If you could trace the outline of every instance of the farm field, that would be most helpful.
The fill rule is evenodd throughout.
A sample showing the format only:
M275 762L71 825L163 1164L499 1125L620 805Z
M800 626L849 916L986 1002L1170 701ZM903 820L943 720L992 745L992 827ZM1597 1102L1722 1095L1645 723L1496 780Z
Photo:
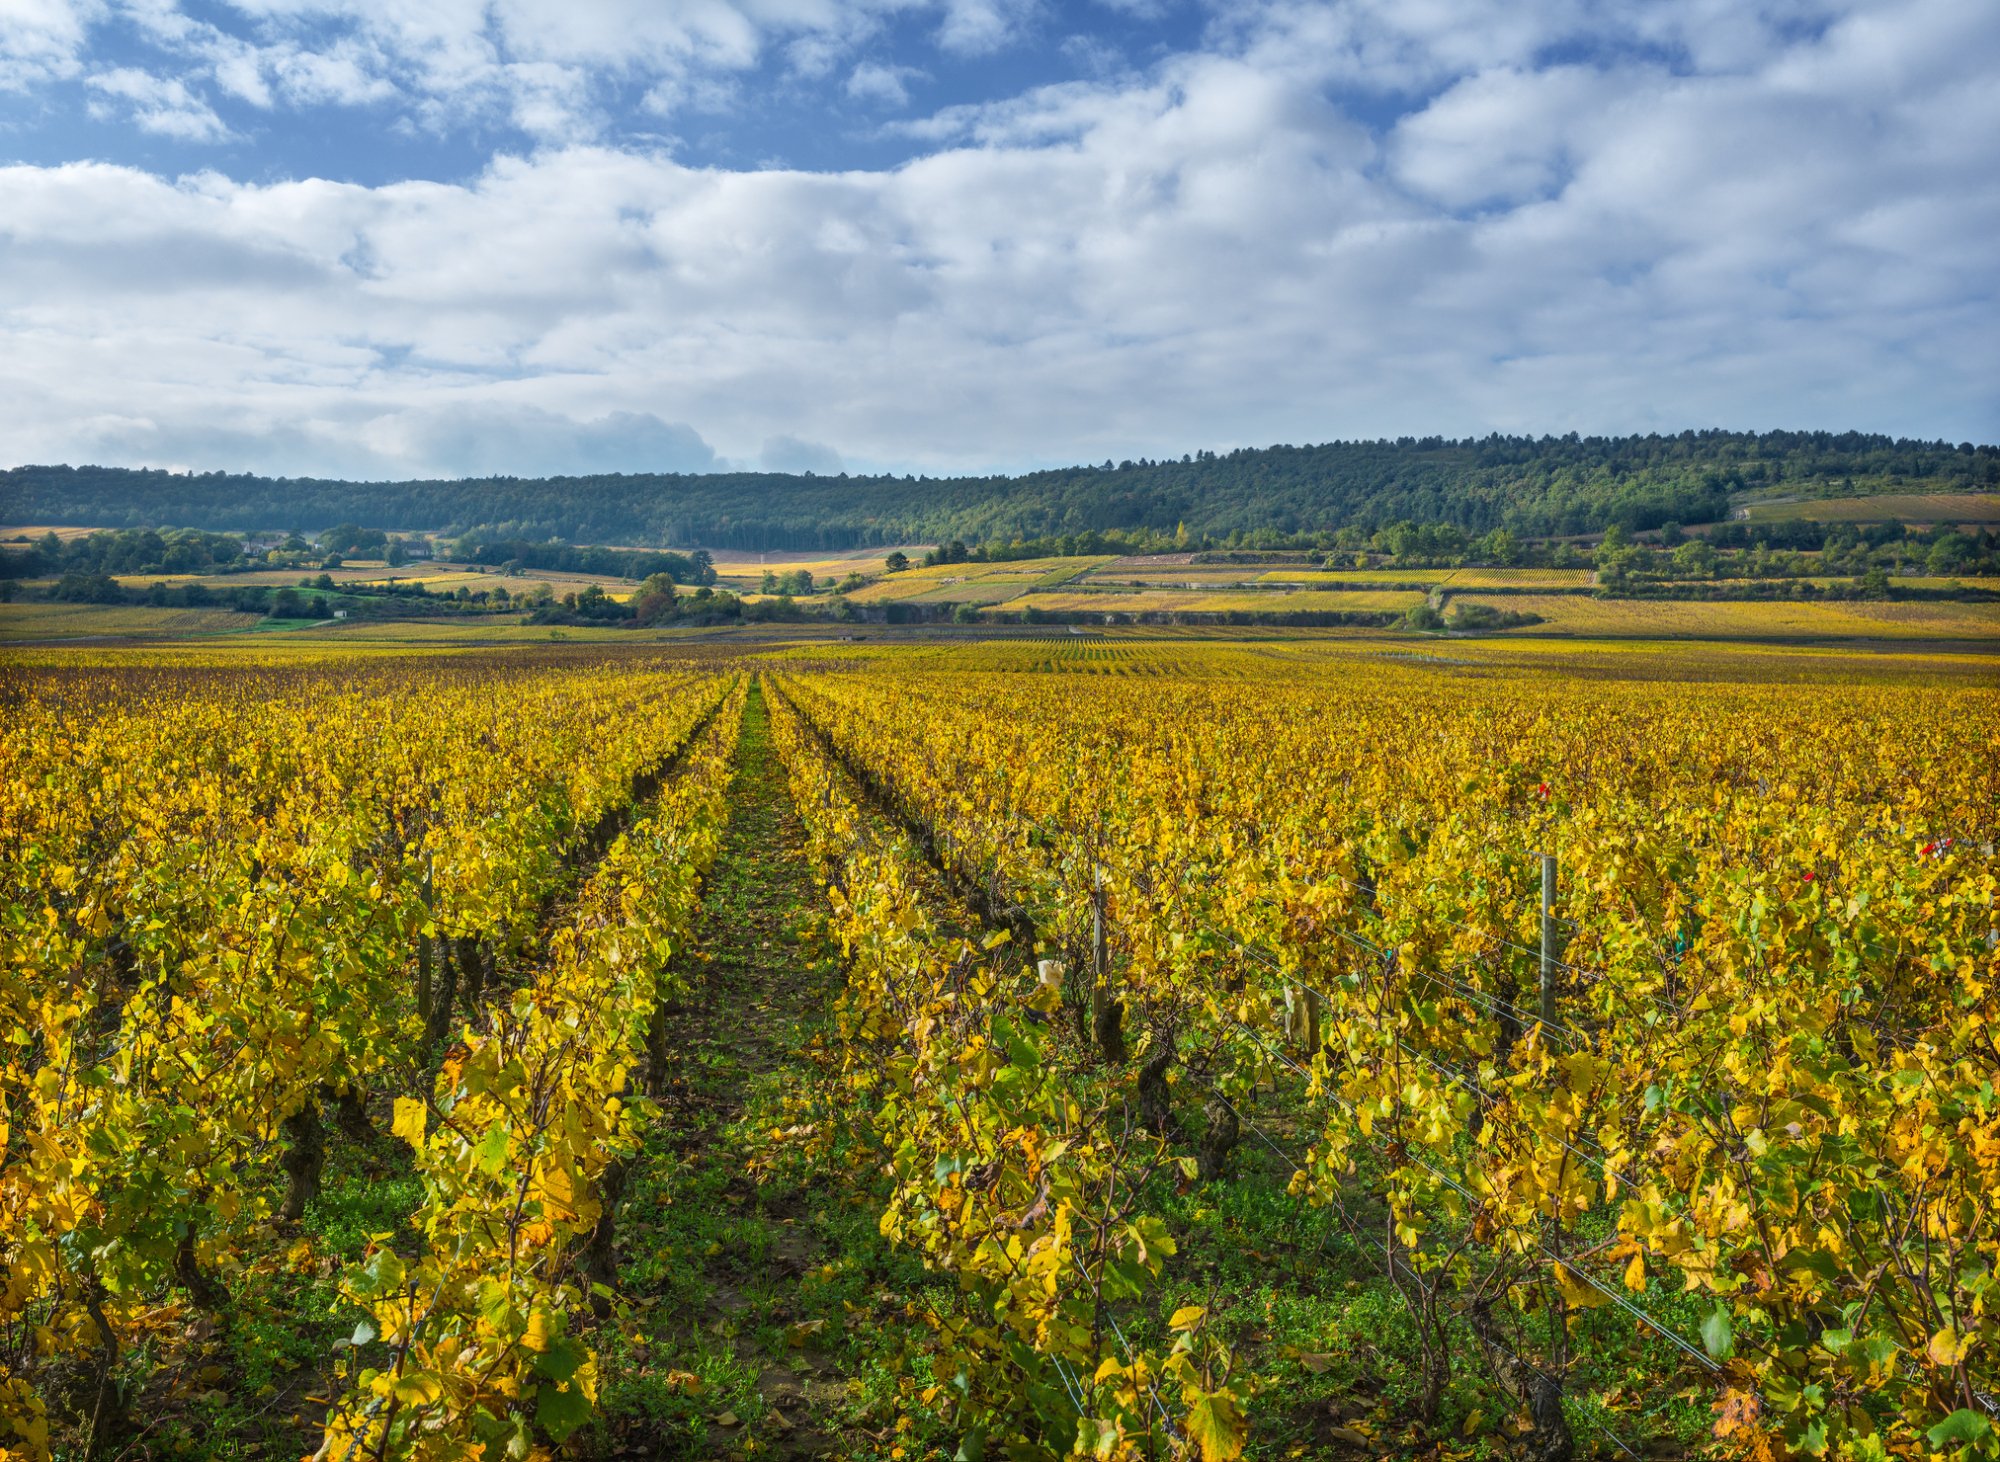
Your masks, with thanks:
M45 639L150 636L171 637L212 634L247 629L259 623L256 616L219 609L173 609L53 603L0 603L0 643Z
M1546 621L1537 632L1632 636L1642 638L1892 638L1990 640L2000 633L2000 604L1923 601L1882 602L1696 601L1598 599L1589 596L1511 595L1483 600L1467 595L1454 602L1490 604L1495 609L1534 613Z
M1372 588L1338 592L1320 591L1252 591L1227 588L1193 591L1149 588L1133 590L1063 591L1039 592L1021 602L1042 610L1064 612L1081 611L1125 614L1182 611L1217 613L1361 612L1404 611L1425 601L1422 591Z
M1076 558L1049 558L993 563L962 563L915 567L884 577L848 596L856 604L872 604L907 600L922 602L1001 602L1028 592L1061 584L1108 560L1103 558L1080 557Z
M237 587L296 587L326 577L337 586L370 586L421 583L428 593L446 593L465 588L475 592L503 587L511 596L529 592L537 585L546 585L555 595L597 586L613 598L629 597L634 587L633 581L612 576L562 571L527 570L515 575L440 562L415 562L392 568L382 561L348 560L338 569L324 570L314 567L253 569L227 574L128 574L111 576L121 587L145 589L161 584L169 588L198 583L215 592ZM24 580L24 588L47 588L53 580Z
M1261 566L1195 564L1162 566L1147 564L1132 567L1129 560L1114 560L1093 570L1087 577L1091 583L1168 588L1230 586L1256 582L1264 571Z
M840 579L854 572L872 578L885 573L887 555L897 549L877 548L840 553L714 551L712 555L719 586L739 593L756 591L765 572L810 572L817 580L829 577ZM917 544L900 549L912 560L919 560L928 549Z
M1879 494L1840 498L1750 502L1741 510L1750 521L1884 522L1984 524L2000 523L2000 493L1973 493L1969 494Z
M538 1455L1211 1458L1312 1456L1935 1455L1992 1387L2000 1323L1982 1302L2000 1238L1982 1207L2000 1169L1996 1020L2000 701L1988 657L1795 646L1267 634L1231 642L1117 632L928 643L599 639L451 648L334 633L241 635L190 646L17 651L0 668L0 893L7 1141L0 1159L0 1446L37 1459L139 1448L203 1457Z
M67 541L87 536L98 529L68 525L0 525L0 543L40 539L47 534L54 533L60 540Z
M1443 585L1453 589L1484 589L1507 588L1555 590L1588 590L1595 575L1586 569L1486 568L1446 569L1384 569L1315 571L1272 570L1257 576L1260 583L1309 585L1336 589L1350 585L1412 584Z

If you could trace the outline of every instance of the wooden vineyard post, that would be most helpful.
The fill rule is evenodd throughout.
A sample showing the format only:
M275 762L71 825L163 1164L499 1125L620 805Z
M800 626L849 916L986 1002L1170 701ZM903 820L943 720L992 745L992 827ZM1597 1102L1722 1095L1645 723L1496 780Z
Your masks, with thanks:
M1541 859L1541 925L1539 1017L1543 1025L1553 1026L1555 1022L1556 984L1555 926L1554 907L1556 883L1556 858L1550 854L1542 854Z

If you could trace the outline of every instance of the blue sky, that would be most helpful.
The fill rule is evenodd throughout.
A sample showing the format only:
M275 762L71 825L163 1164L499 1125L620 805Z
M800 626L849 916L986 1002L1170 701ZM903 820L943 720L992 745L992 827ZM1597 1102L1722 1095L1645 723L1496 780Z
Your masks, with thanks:
M0 0L0 460L107 462L361 476L719 467L969 471L1362 435L1790 426L1993 440L1999 434L2000 8L1954 0L1252 0L1077 0Z

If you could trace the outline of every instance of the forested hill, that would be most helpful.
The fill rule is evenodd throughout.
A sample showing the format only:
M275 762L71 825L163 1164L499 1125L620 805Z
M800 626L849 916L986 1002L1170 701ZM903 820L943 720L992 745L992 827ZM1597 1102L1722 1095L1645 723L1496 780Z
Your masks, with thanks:
M0 523L317 530L345 521L395 531L497 529L521 538L742 549L797 549L962 539L970 544L1118 529L1254 537L1411 521L1454 523L1473 533L1504 526L1523 536L1590 532L1616 522L1633 529L1722 518L1731 491L1795 485L1801 490L1939 492L2000 489L2000 448L1856 434L1706 431L1664 437L1420 439L1286 446L1042 471L1018 476L936 478L729 473L360 482L89 467L28 466L0 473Z

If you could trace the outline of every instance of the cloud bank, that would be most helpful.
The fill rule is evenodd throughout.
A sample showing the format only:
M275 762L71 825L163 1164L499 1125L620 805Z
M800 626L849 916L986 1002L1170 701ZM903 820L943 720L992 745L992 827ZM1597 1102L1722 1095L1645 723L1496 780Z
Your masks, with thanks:
M669 146L575 132L608 77L639 92L718 85L774 52L878 114L924 71L864 53L895 7L798 0L725 6L238 2L250 42L181 19L194 78L92 64L92 6L7 0L24 18L4 30L0 86L75 86L186 147L231 127L218 87L273 108L394 103L419 120L505 85L507 108L549 107L548 140L501 152L457 182L274 180L86 161L0 167L0 456L380 475L704 468L726 463L949 471L1360 435L1823 425L1992 441L2000 432L1999 233L2000 9L1948 0L1743 6L1704 0L1649 5L1279 4L1216 11L1195 47L893 122L909 160L841 171L693 166ZM1003 47L1037 21L1029 6L956 4L921 10L934 64ZM338 17L304 47L298 17Z

